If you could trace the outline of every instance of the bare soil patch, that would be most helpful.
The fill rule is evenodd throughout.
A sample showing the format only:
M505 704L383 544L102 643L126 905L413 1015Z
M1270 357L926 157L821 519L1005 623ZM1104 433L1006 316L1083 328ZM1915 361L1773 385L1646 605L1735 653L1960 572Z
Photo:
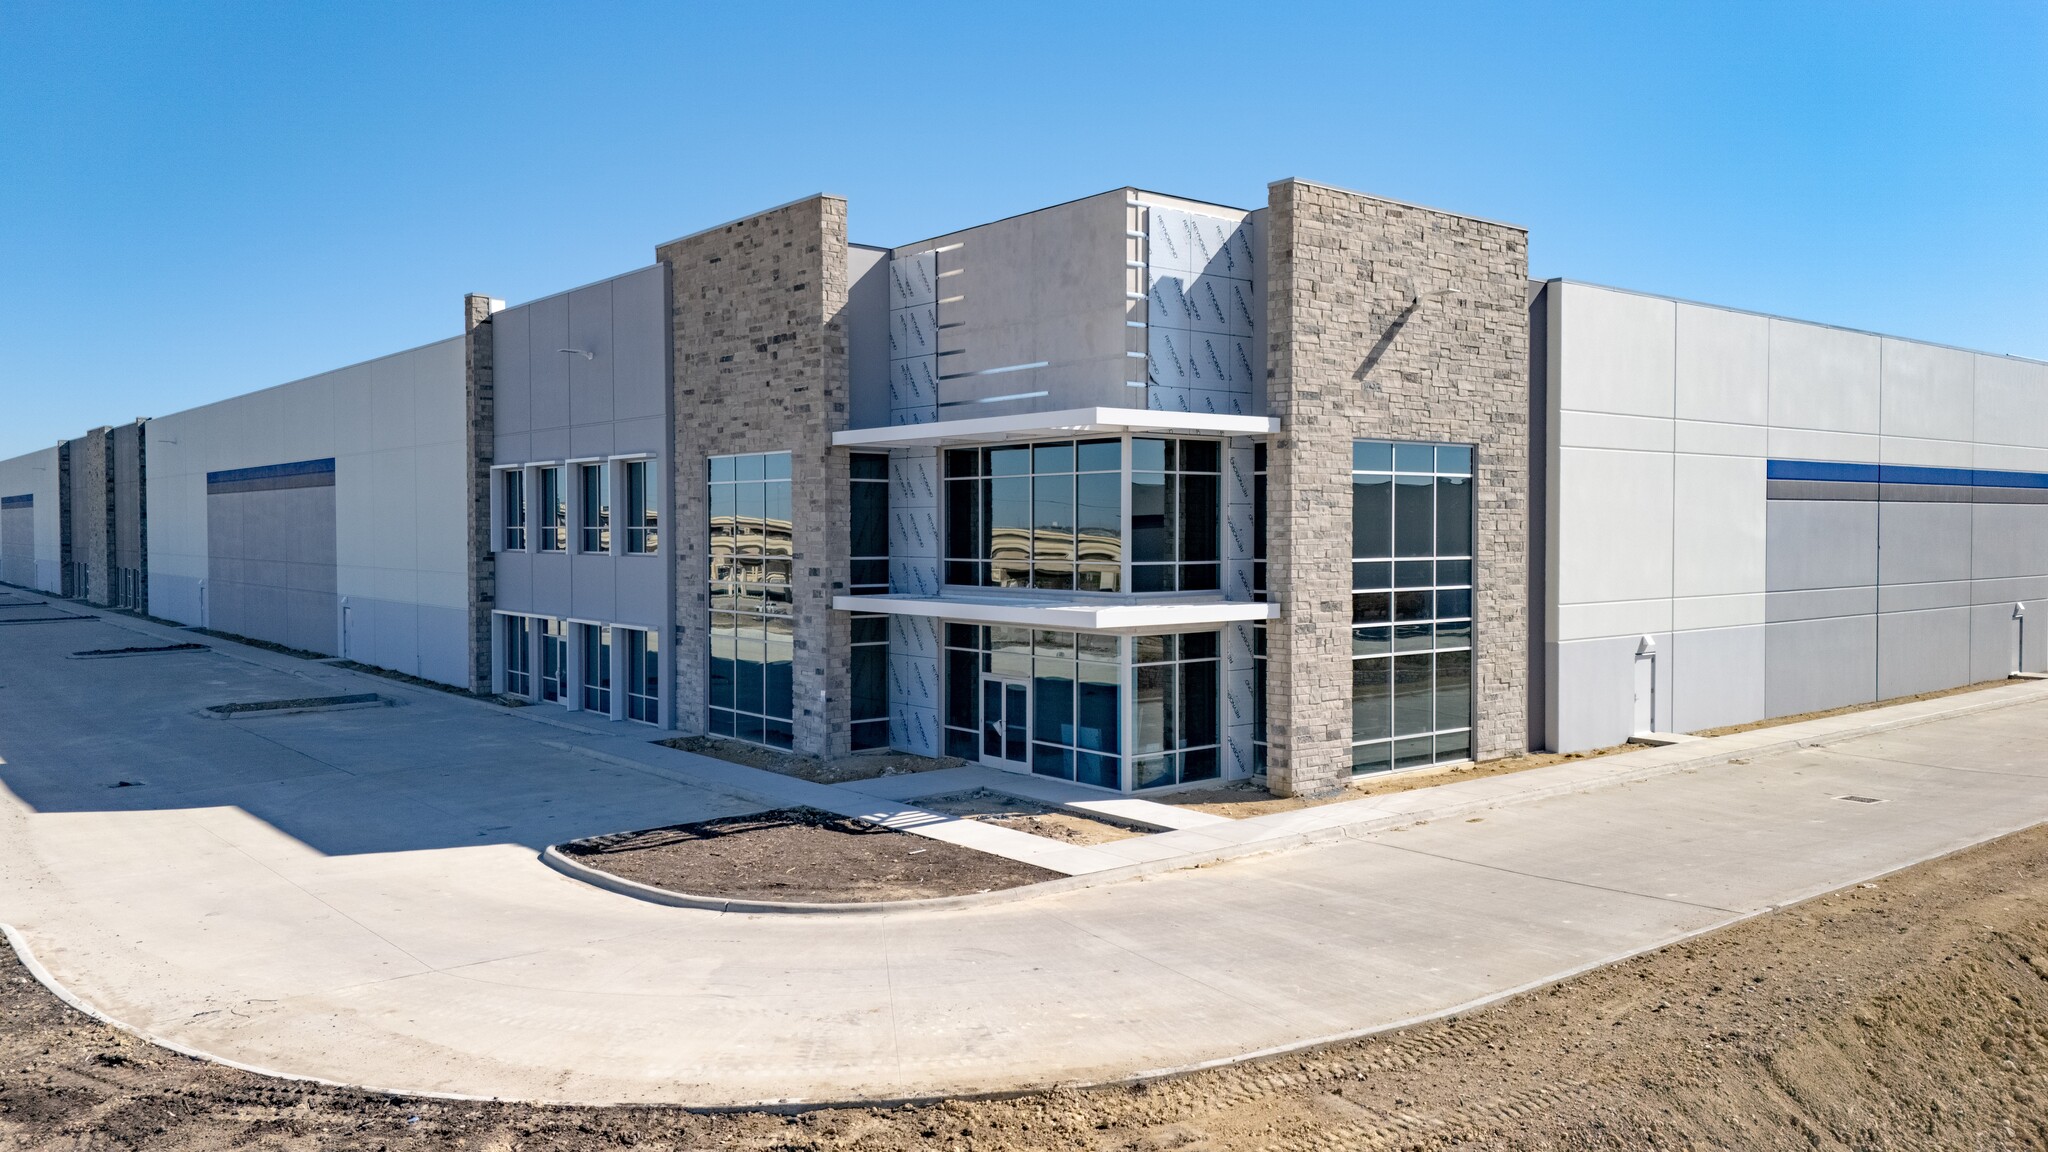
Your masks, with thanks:
M972 790L910 801L914 806L926 810L992 824L1072 844L1089 845L1112 842L1146 834L1139 830L987 789Z
M1373 1038L1138 1086L900 1108L702 1115L663 1106L596 1109L406 1099L269 1079L171 1054L76 1014L27 977L10 952L0 948L0 1149L264 1150L565 1150L632 1146L669 1152L704 1149L1026 1150L1485 1149L1528 1150L1714 1149L1809 1150L2035 1149L2048 1147L2048 828L2038 828L1891 876L1872 886L1850 888L1458 1018Z
M962 766L965 761L950 757L928 757L892 750L867 751L833 758L807 756L718 737L690 736L656 741L663 746L712 757L817 783L833 784Z
M561 845L559 850L582 864L654 887L698 896L805 903L853 903L969 895L1058 878L1061 874L974 850L808 808L787 809L588 839Z

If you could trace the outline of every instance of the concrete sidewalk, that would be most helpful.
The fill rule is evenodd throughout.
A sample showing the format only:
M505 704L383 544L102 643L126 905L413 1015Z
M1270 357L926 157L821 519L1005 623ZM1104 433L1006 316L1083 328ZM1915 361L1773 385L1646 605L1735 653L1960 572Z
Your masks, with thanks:
M193 1049L274 1071L412 1091L575 1101L662 1100L704 1105L914 1097L1116 1079L1353 1034L1461 1008L2048 819L2048 685L2025 684L1876 712L1148 837L1128 844L1263 839L1259 855L983 908L841 917L735 915L646 905L553 874L534 858L540 845L576 836L767 807L753 777L668 770L624 750L649 734L613 735L215 641L217 651L91 662L63 660L69 651L185 635L112 617L0 628L0 919L16 926L55 979L116 1020ZM403 701L398 707L220 722L195 715L210 703L366 690Z

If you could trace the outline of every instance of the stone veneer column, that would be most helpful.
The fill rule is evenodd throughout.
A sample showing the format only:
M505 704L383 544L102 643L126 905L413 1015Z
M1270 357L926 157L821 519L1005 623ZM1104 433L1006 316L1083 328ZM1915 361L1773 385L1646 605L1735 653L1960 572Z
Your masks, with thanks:
M797 752L837 756L850 748L850 626L847 613L832 611L831 598L845 591L849 574L848 453L830 446L831 433L846 428L849 365L842 313L848 300L846 201L822 194L663 245L656 257L670 269L672 299L675 505L672 539L677 572L676 710L679 730L701 733L705 721L708 608L708 456L785 451L792 453L794 612L793 720Z
M1475 760L1526 749L1529 497L1527 258L1525 230L1289 179L1270 187L1268 221L1269 410L1283 425L1269 452L1269 588L1282 613L1268 634L1269 785L1281 794L1327 793L1349 777L1350 677L1351 441L1362 437L1477 445L1474 719Z
M493 679L492 613L495 601L495 563L491 545L492 519L491 467L494 461L494 391L492 314L503 304L480 293L465 295L465 405L467 429L466 454L467 601L469 617L468 658L470 691L490 693Z

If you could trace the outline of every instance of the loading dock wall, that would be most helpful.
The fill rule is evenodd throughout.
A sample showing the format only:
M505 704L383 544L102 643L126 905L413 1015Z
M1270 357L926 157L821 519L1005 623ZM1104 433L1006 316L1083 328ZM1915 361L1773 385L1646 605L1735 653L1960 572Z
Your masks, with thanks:
M147 422L149 600L153 615L225 630L230 623L269 632L242 633L464 687L469 683L463 340L455 338ZM248 472L332 459L330 486L278 487L269 493L224 490L274 483L287 472ZM331 569L333 604L326 629L303 622L321 591L316 572ZM246 588L234 588L235 604L220 616L216 580L268 589L252 598ZM234 536L215 541L216 516L232 519ZM325 498L332 514L303 506ZM279 616L278 603L297 605Z
M1561 752L1617 743L1644 726L1689 732L1951 687L2048 664L2048 365L1556 280L1547 286L1548 595L1545 614L1547 743ZM2020 654L2016 604L2032 614Z
M61 537L60 452L53 446L0 462L0 581L56 594L62 593Z

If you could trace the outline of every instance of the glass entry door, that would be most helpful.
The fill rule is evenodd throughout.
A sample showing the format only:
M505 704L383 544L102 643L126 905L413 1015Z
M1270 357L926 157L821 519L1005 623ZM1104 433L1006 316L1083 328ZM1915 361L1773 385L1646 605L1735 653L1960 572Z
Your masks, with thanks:
M982 683L982 733L981 760L985 765L1019 771L1028 771L1029 682L984 676Z

